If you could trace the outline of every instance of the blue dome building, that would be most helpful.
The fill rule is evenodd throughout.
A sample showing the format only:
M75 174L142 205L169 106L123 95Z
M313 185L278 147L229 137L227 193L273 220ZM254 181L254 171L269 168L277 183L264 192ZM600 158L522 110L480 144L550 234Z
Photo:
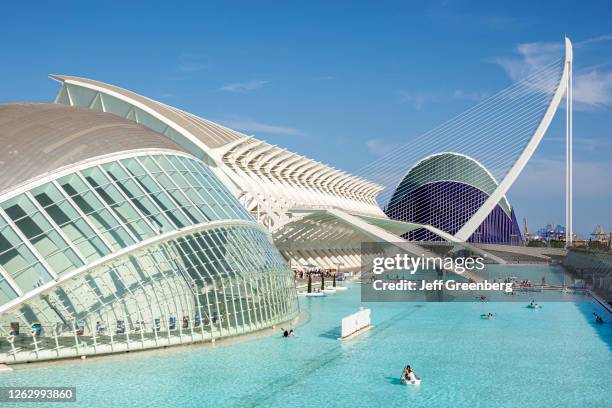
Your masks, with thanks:
M497 187L497 182L490 172L481 164L468 156L452 152L444 152L431 155L417 162L407 173L395 190L388 204L385 208L385 212L391 219L433 226L454 236L483 204ZM507 199L503 197L482 223L469 238L467 242L480 243L509 244L518 245L523 241L515 214ZM439 236L424 228L419 228L405 234L405 238L418 241L441 241Z

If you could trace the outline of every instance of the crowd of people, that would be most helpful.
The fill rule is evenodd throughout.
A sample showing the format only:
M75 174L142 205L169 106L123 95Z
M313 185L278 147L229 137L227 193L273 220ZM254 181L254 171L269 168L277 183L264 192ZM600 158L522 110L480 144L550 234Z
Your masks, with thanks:
M321 276L331 278L333 277L333 272L326 270L316 269L312 271L296 270L294 272L296 280L297 279L306 279L309 273L312 277L319 277Z
M519 287L525 287L530 288L528 287L533 287L533 285L531 281L527 279L528 280L521 280L519 283Z
M502 281L507 284L512 283L522 288L530 288L534 286L533 282L529 279L525 279L518 281L516 279L512 278L507 278ZM541 286L545 286L546 284L546 280L544 276L541 279ZM495 283L498 280L494 280Z

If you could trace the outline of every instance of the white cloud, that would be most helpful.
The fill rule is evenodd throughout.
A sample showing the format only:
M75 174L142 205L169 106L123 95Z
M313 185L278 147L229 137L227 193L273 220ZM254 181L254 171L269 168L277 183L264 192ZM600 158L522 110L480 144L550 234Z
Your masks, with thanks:
M489 92L483 91L465 91L461 89L454 90L453 96L454 98L478 102L490 96Z
M178 71L185 73L191 73L203 70L208 68L210 64L201 60L200 58L191 54L181 54L179 57Z
M408 104L417 110L422 109L425 105L442 101L452 100L450 99L464 100L478 102L490 96L489 92L483 91L467 91L460 89L458 89L453 92L428 92L418 91L412 92L401 90L398 92L400 96L399 103L402 104Z
M265 80L251 80L246 82L234 83L228 84L221 87L220 90L230 92L239 93L243 93L259 89L263 87L271 81Z
M519 81L529 75L542 69L555 60L561 57L563 52L563 48L561 43L536 42L519 44L515 48L515 53L518 54L518 58L499 58L493 59L493 62L501 66L506 72L513 82Z
M510 78L514 82L542 69L563 55L563 45L560 41L555 43L545 42L517 44L515 52L519 56L514 58L499 58L492 60L504 69ZM573 98L576 110L585 110L612 106L612 72L603 72L595 68L583 70L574 70L573 87ZM612 36L608 35L601 36L577 42L574 48L581 48L599 42L612 40Z
M304 132L298 129L291 127L268 124L250 120L230 120L223 123L229 127L247 133L257 133L273 135L300 136L305 136Z
M592 71L575 75L573 81L573 100L578 104L584 104L588 106L599 107L612 106L612 72L601 72L597 70ZM576 108L581 109L580 105Z
M401 90L399 92L400 97L399 102L401 104L409 104L413 106L416 110L420 110L425 104L431 103L436 101L440 98L438 95L432 92L412 92Z
M612 35L602 35L600 36L591 38L574 43L574 48L579 48L595 43L605 41L612 41Z
M399 145L391 143L381 139L371 139L366 142L367 149L372 153L376 155L382 156L391 152Z

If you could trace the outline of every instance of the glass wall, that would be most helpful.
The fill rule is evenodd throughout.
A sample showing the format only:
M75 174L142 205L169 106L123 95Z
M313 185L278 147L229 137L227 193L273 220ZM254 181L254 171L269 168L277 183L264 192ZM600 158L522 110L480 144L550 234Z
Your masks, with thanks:
M20 358L29 353L39 359L60 356L91 354L206 340L244 333L289 320L297 315L298 309L293 275L265 232L254 226L222 226L185 234L172 240L145 247L102 266L96 267L30 300L18 309L2 316L0 332L8 341L0 341L0 361L14 362L13 352ZM62 351L54 351L56 344L62 345Z
M12 278L12 284L4 279L0 280L0 306L13 298L17 289L26 293L64 274L83 267L92 262L144 240L186 227L218 220L236 219L253 221L251 216L225 188L207 166L198 160L173 154L140 155L90 166L39 186L0 203L0 265Z

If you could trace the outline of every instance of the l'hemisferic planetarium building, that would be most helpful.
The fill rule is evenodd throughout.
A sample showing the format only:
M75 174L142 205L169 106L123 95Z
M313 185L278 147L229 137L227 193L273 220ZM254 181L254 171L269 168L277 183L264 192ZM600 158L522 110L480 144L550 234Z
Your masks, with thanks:
M294 318L298 311L293 273L272 242L269 232L254 220L203 161L167 137L137 123L109 113L58 104L25 104L0 105L0 252L0 362L10 363L127 351L222 338L261 329Z

